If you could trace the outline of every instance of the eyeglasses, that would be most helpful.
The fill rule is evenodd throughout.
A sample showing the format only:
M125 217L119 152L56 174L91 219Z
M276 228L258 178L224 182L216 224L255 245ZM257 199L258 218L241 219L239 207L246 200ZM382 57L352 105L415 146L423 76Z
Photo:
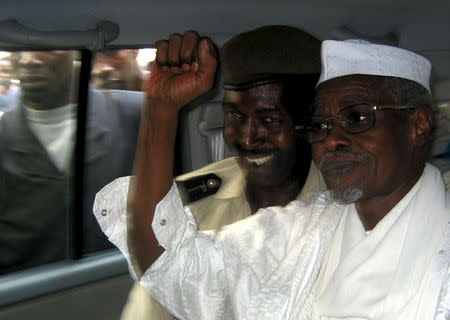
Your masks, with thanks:
M412 106L392 105L386 105L382 106L366 103L360 103L351 105L343 109L334 117L313 116L305 120L294 128L310 143L315 143L323 141L328 135L330 131L336 123L346 132L352 134L358 134L370 130L376 122L375 111L382 110L405 110L416 109Z

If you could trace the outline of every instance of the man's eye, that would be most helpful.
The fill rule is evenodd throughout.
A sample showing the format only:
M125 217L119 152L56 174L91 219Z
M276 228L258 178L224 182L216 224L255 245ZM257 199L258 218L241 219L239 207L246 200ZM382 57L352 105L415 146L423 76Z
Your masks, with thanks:
M354 124L356 124L368 121L370 120L370 114L363 112L352 112L346 116L348 122Z
M319 121L315 122L311 122L308 129L312 131L316 132L324 130L328 130L328 127L326 123L322 121Z
M262 121L267 124L278 124L282 122L282 119L280 118L269 116L267 116L262 118Z
M239 113L235 111L227 111L226 113L226 117L231 120L241 120L243 118L242 114Z

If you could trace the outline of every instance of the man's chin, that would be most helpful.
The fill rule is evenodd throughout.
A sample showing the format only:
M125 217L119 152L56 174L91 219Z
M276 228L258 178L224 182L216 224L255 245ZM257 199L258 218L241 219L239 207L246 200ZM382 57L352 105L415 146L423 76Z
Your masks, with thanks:
M334 188L330 190L331 196L333 200L341 204L348 204L353 203L360 199L363 195L363 190L360 188L348 188L342 189L338 188Z

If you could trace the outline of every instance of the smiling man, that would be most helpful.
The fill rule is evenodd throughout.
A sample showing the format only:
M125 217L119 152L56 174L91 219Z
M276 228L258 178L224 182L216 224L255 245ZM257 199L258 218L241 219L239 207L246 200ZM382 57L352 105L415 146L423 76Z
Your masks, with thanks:
M102 229L127 257L132 252L142 270L147 270L140 280L162 304L180 319L307 319L320 320L343 319L370 319L447 320L450 312L450 195L446 191L440 172L426 161L430 150L433 116L429 81L431 65L425 58L404 49L358 41L324 41L322 45L322 70L317 89L313 116L297 126L303 136L312 143L314 160L322 171L329 191L320 192L308 202L294 201L284 207L267 208L246 219L215 232L197 232L196 222L189 208L183 207L175 184L171 183L171 172L175 127L159 124L142 132L136 168L137 173L128 207L123 199L118 207L117 196L128 186L121 186L120 181L107 187L98 195L94 210ZM160 63L153 65L153 90L147 90L148 118L176 119L179 109L192 97L178 87L183 83L196 84L191 92L194 96L211 88L216 61L209 39L202 39L198 51L199 61L188 60L175 69ZM133 221L135 229L129 227L125 236L124 214ZM163 99L157 94L162 87L173 99ZM170 146L156 144L162 138L166 138ZM108 216L100 215L105 209L112 214Z
M308 142L301 138L295 130L295 126L300 120L309 115L314 93L314 88L320 73L320 41L299 29L287 26L267 26L239 34L225 43L220 50L225 94L223 99L224 121L223 137L229 148L237 153L238 157L222 160L176 178L179 187L184 196L185 202L191 209L195 216L201 230L215 230L249 216L261 208L272 206L283 206L295 199L306 200L326 187L317 168L311 161L311 148ZM136 285L130 294L128 302L122 315L122 319L174 319L151 299L146 290ZM160 53L167 49L166 45L172 46L182 39L189 39L189 34L183 37L174 34L169 42L160 42L157 47ZM267 38L274 39L268 43Z

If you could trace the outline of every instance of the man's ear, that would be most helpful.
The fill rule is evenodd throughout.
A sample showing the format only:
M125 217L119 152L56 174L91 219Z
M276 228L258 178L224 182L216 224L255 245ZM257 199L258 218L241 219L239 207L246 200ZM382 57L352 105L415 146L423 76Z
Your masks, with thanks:
M416 109L412 115L413 125L414 123L413 129L413 133L417 146L421 147L428 143L431 139L434 119L433 111L429 105L421 105Z

